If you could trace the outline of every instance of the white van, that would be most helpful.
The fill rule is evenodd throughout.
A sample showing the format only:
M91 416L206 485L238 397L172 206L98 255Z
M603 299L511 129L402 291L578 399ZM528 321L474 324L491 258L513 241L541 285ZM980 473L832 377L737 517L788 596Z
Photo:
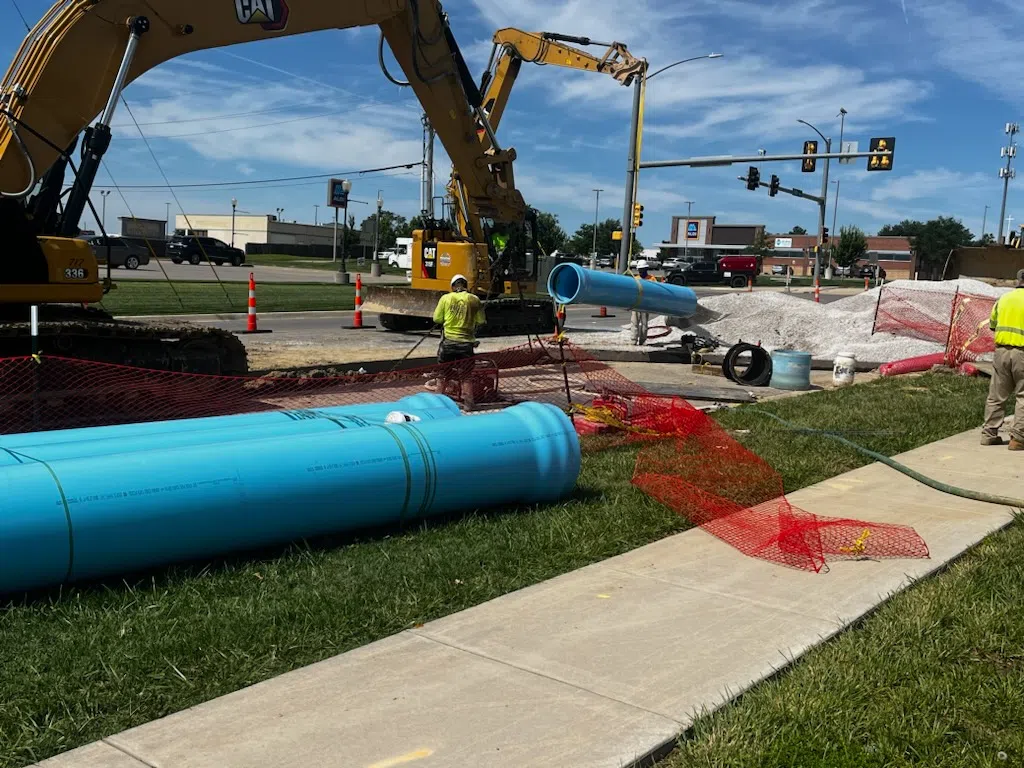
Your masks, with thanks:
M412 250L413 238L408 238L400 237L396 239L396 245L394 251L387 252L386 257L388 264L393 267L400 269L411 270L412 266Z

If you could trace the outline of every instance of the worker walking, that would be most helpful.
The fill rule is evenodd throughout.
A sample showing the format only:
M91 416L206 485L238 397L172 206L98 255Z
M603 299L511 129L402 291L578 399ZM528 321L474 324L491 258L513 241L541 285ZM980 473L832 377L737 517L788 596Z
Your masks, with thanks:
M636 311L631 311L631 337L634 345L643 345L647 340L649 321L649 313ZM639 280L658 282L657 278L649 274L649 262L644 259L638 259L636 266Z
M1024 269L1018 271L1016 289L1002 296L993 308L989 324L995 335L995 350L993 372L986 406L982 440L982 445L1002 445L1002 440L998 433L1006 415L1005 406L1011 396L1015 397L1015 417L1010 432L1009 450L1017 451L1024 450Z

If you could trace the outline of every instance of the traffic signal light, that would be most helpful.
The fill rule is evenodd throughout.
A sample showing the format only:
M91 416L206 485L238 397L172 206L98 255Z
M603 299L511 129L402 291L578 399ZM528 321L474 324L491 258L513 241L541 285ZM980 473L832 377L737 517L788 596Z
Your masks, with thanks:
M758 189L760 182L760 176L758 168L754 166L750 166L748 169L748 173L746 181L747 190L755 191Z
M803 151L803 155L817 154L818 150L818 142L815 140L804 142ZM802 162L802 172L807 173L813 173L816 169L816 159L812 158L805 158Z
M888 171L892 170L894 155L886 156L872 156L868 158L867 171ZM884 137L880 138L872 138L870 141L869 151L873 152L880 151L889 151L894 153L895 141L895 137Z
M633 226L637 228L641 227L643 223L643 216L644 206L638 203L634 203Z
M822 229L822 246L829 244L829 230L827 226Z
M776 175L772 175L769 187L769 196L774 197L778 194L780 185L780 178Z

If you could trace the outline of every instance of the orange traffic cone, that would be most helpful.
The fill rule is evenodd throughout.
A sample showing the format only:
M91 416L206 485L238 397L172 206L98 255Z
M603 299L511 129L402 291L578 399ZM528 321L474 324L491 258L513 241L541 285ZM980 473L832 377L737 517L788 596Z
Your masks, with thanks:
M362 300L361 296L362 286L361 274L357 274L356 279L355 302L353 320L352 326L345 326L346 329L353 330L373 329L376 326L366 325L363 324L362 313Z
M257 324L256 305L256 286L253 272L249 274L248 301L247 327L243 334L248 334L271 333L271 330L258 330Z

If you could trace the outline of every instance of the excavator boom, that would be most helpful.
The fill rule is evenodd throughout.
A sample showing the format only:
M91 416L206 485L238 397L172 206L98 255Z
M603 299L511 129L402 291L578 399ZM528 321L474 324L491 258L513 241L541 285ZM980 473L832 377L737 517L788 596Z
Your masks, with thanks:
M0 191L8 196L26 193L95 116L109 120L123 87L160 63L189 52L319 30L379 25L465 185L472 215L512 221L522 217L526 205L514 185L512 168L515 151L483 146L474 138L482 123L479 91L471 78L438 0L362 0L358 2L311 0L63 0L52 7L26 38L0 88ZM147 20L140 31L139 19Z

